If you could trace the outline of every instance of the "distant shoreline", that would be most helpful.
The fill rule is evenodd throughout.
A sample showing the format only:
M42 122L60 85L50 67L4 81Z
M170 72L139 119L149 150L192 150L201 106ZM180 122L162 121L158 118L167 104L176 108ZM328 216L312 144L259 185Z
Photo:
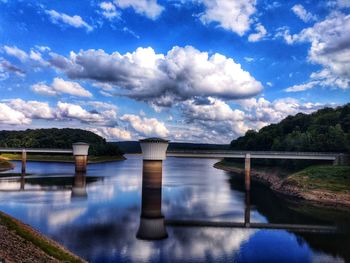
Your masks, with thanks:
M299 184L295 180L300 177L305 179L305 176L301 177L299 174L303 173L306 169L294 174L291 174L283 178L278 175L279 171L268 172L251 169L251 175L252 181L258 182L268 187L273 191L277 193L285 196L304 200L311 204L317 205L321 205L330 206L333 208L343 210L350 210L350 188L348 188L348 191L331 191L324 189L309 189L305 188ZM222 161L214 164L215 168L238 174L244 176L244 168L232 165L223 164ZM320 166L319 169L323 169Z
M74 163L74 157L71 155L33 155L27 154L27 161L51 162L53 162ZM124 156L120 155L115 155L117 156L88 156L88 163L98 163L109 162L125 160L126 159ZM2 154L1 153L0 158L5 160L8 161L21 161L22 157L21 158L21 154Z

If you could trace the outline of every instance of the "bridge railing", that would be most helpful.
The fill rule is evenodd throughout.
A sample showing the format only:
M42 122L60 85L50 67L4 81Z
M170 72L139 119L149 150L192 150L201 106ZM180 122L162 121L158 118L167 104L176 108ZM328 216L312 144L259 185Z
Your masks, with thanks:
M333 153L311 152L291 152L269 151L249 151L211 150L170 150L165 154L169 157L185 157L208 158L246 158L247 154L249 154L250 158L257 159L281 159L316 160L323 160L336 161L344 159L347 159L347 155L340 153Z
M280 151L247 151L225 150L167 150L167 154L179 154L183 153L196 154L233 154L244 155L250 153L248 154L261 155L291 155L300 156L298 155L305 156L336 156L341 155L344 153L330 152L302 152Z
M75 171L78 172L84 172L86 171L88 151L89 147L89 144L79 142L77 143L73 143L72 148L73 149L64 149L42 148L0 148L0 153L21 153L22 155L21 159L22 163L22 174L26 174L26 169L27 153L44 153L67 154L73 154L75 161Z
M61 149L43 148L0 148L0 152L7 153L20 153L24 150L28 153L67 153L65 154L73 153L73 149Z

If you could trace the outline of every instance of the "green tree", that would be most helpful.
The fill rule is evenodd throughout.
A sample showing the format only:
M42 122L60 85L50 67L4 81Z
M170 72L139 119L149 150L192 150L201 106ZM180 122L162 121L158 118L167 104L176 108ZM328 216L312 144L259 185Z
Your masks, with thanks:
M310 114L299 113L294 116L289 116L277 124L272 124L262 128L258 131L248 130L245 135L232 141L231 148L238 150L270 150L293 151L310 151L325 152L329 151L338 152L350 152L350 103L341 107L333 108L325 108Z
M106 142L105 139L92 132L78 129L68 129L70 128L62 129L53 128L51 129L38 129L34 130L30 129L23 131L0 131L0 147L9 147L44 148L71 148L73 143L78 142L85 142L90 144L89 153L91 155L121 155L122 153L116 144Z

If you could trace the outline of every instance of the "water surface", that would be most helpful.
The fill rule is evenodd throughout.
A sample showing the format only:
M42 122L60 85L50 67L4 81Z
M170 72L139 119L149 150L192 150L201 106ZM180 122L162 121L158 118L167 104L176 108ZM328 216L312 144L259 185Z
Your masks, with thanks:
M33 162L28 162L26 171L32 175L26 177L24 181L17 178L1 178L0 183L0 209L32 226L90 262L275 262L350 262L349 248L349 235L319 234L299 234L282 230L264 230L244 228L174 227L167 226L168 238L160 241L143 241L136 238L140 220L142 175L142 161L140 156L129 156L125 161L89 165L88 169L85 190L76 192L72 191L72 185L80 185L79 181L74 182L74 164ZM213 159L168 158L164 163L163 171L162 210L166 219L196 219L220 221L244 222L245 195L241 181L235 179L229 173L213 168L213 164L218 161ZM325 213L321 216L307 207L296 207L282 200L265 188L253 185L251 199L251 222L263 222L301 224L318 224L333 225L347 220L347 215L338 214L332 215ZM20 165L18 161L15 173L20 171Z

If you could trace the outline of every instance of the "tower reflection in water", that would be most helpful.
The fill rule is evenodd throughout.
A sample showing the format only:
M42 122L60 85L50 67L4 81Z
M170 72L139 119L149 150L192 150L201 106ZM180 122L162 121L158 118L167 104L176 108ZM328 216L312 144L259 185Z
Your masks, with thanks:
M160 240L168 237L165 224L165 219L161 212L162 196L162 161L147 160L143 160L142 187L142 202L140 224L136 237L145 240ZM250 228L250 218L251 214L250 207L250 191L245 191L245 198L244 223L238 223L243 227ZM184 220L183 224L189 223L194 226L193 222Z
M244 223L245 227L250 227L250 219L251 215L250 208L250 191L246 191L245 194L245 206L244 219Z
M76 172L73 183L71 197L75 199L87 199L88 196L86 188L86 174L83 172Z
M144 160L143 163L142 186L142 202L140 223L138 231L136 237L140 239L147 240L157 240L167 238L168 236L165 225L164 217L161 212L162 194L162 160Z
M21 174L20 183L20 189L22 192L25 188L25 173L23 173Z

